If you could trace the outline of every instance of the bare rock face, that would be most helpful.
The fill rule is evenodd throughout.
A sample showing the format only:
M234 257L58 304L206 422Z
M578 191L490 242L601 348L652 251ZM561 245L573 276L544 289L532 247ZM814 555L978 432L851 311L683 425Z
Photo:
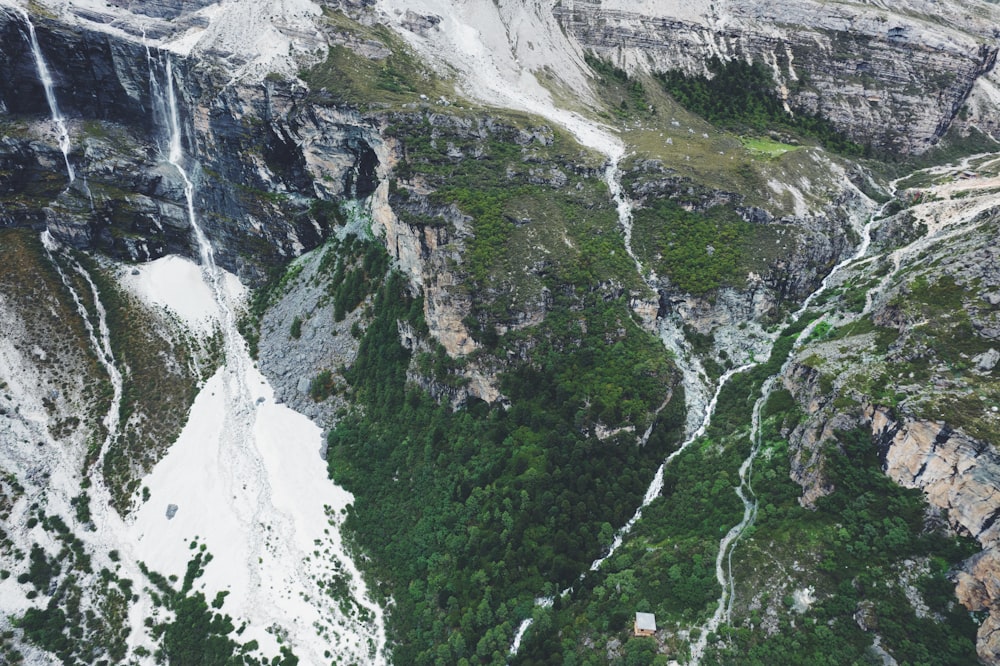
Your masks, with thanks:
M986 547L995 546L1000 540L1000 525L996 522L1000 514L1000 455L989 445L975 440L940 423L917 420L897 421L888 409L873 406L868 408L867 413L885 472L895 481L905 487L922 489L930 504L947 510L953 526L975 538Z
M130 12L156 18L169 19L175 19L187 12L193 12L212 4L212 0L158 0L137 2L133 0L118 0L107 4Z
M561 3L554 11L560 23L583 47L631 68L662 70L680 69L700 75L710 57L752 59L772 67L781 94L791 107L822 114L859 143L913 153L926 151L948 128L979 77L993 67L997 53L993 32L997 16L975 18L976 13L910 0L889 11L868 4L840 3L834 6L816 1L780 0L776 2L755 0L682 3L632 3L621 0L575 0Z
M824 457L821 444L834 438L835 432L847 430L856 425L856 421L850 416L843 414L838 414L829 419L821 421L814 427L803 428L801 432L796 434L795 440L798 444L792 456L790 472L791 478L803 488L803 493L799 500L801 505L808 508L814 507L816 500L831 493L834 489L827 480L823 468Z
M471 297L461 289L461 280L451 268L461 259L462 237L468 233L467 226L470 220L454 206L433 207L418 194L410 197L415 200L410 206L420 207L420 215L429 218L434 215L448 226L437 226L410 224L398 218L389 202L388 180L384 179L374 195L372 210L373 219L383 235L387 249L415 288L422 289L424 297L424 316L432 336L438 340L452 357L465 356L478 347L462 320L471 310ZM388 168L395 164L389 145L379 144L379 152Z
M958 573L957 580L956 594L960 602L971 611L989 611L990 613L979 628L977 638L977 651L981 659L986 663L994 664L1000 662L1000 613L996 612L1000 601L1000 552L995 548L989 548L966 561L966 570Z
M372 197L372 223L397 266L407 277L413 290L423 295L424 318L431 336L438 341L452 358L467 356L479 347L464 321L472 310L472 296L465 287L456 267L460 265L471 219L453 205L441 206L430 204L425 195L430 192L417 184L409 191L406 200L390 203L389 176L398 161L399 144L391 140L372 141L379 158L381 180ZM470 365L464 373L469 382L461 390L451 391L450 401L454 404L464 401L469 395L491 403L501 398L494 375ZM437 219L436 225L405 222L395 211L404 209L411 218L424 220ZM437 393L436 387L429 387L432 393Z
M1000 514L1000 455L988 444L978 442L940 423L915 420L898 421L888 409L870 406L866 411L886 474L902 486L922 489L931 505L947 510L949 520L956 529L975 537L986 549L966 561L956 578L956 596L969 611L988 611L989 615L977 632L977 651L983 662L991 664L1000 663L1000 550L1000 526L996 523Z
M165 159L166 122L158 112L153 90L167 85L165 63L171 59L184 153L197 188L198 217L217 250L217 262L253 284L261 280L269 267L321 244L334 224L326 201L369 197L376 187L377 158L365 134L373 128L355 115L306 102L302 87L277 81L222 81L208 59L197 60L158 50L137 37L100 30L92 20L35 16L37 37L54 81L54 91L69 125L70 154L78 179L67 189L61 154L48 126L49 108L36 72L21 13L0 9L0 106L21 129L6 134L0 145L0 193L7 201L0 212L0 226L50 226L58 241L135 262L154 259L169 253L196 256L188 226L183 183ZM146 8L160 13L194 4L162 2Z

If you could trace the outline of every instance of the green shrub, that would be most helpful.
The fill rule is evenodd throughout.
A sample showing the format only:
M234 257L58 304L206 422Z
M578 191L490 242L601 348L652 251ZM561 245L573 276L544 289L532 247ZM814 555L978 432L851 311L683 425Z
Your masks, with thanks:
M309 395L315 402L320 402L326 399L333 394L335 387L335 383L331 370L323 370L312 379L309 386Z

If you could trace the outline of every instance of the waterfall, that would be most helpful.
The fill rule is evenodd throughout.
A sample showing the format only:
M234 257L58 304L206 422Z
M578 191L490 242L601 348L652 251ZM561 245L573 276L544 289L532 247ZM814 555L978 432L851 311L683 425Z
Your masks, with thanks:
M69 158L71 147L70 138L65 118L59 109L54 89L54 83L48 66L40 47L34 26L27 11L20 10L28 29L28 40L30 44L39 78L43 86L53 122L57 128L59 145L64 157L70 184L75 180L75 173Z
M181 503L180 511L171 520L171 529L185 531L185 539L199 537L211 551L216 561L206 569L205 584L215 589L231 591L226 612L245 620L249 628L242 638L257 640L261 650L278 650L271 626L288 630L288 641L304 663L329 662L331 658L352 663L385 664L386 638L382 609L370 597L361 574L340 538L341 511L351 501L328 479L324 463L317 455L320 433L306 418L275 402L271 387L255 366L237 326L238 298L234 293L233 280L216 264L215 252L196 210L196 162L184 151L181 106L170 55L155 56L147 46L153 119L162 134L160 160L174 168L200 262L201 274L214 299L224 351L223 365L206 383L192 408L189 422L203 423L210 412L212 435L180 439L147 478L154 501ZM163 521L162 508L140 508L136 531L142 541L138 548L162 568L174 568L189 556L182 540L176 551L161 549L156 532ZM192 488L172 470L202 466L208 482ZM348 599L331 595L332 581L343 581ZM315 445L301 433L300 421L316 432ZM206 412L199 404L211 403Z
M756 365L751 363L728 370L720 378L713 395L706 408L700 424L659 466L644 496L642 501L629 521L616 532L613 543L606 554L592 563L590 570L595 571L616 552L632 529L642 516L642 511L658 497L662 491L665 469L675 458L685 451L688 447L705 433L711 422L720 394L725 386L732 377L749 369Z
M183 182L188 218L195 236L201 260L220 308L226 315L230 314L224 297L220 290L219 276L214 257L214 250L198 221L194 204L194 184L184 166L184 157L182 143L182 136L175 88L173 81L172 60L168 57L165 65L168 132L168 143L167 160L177 171ZM230 330L230 338L240 336L234 331Z
M610 158L608 166L605 171L605 181L616 207L620 225L622 229L625 247L628 254L635 264L638 275L651 285L655 282L655 274L645 279L643 266L633 250L632 243L633 219L633 206L631 201L625 194L621 182L620 164L625 155L616 148Z

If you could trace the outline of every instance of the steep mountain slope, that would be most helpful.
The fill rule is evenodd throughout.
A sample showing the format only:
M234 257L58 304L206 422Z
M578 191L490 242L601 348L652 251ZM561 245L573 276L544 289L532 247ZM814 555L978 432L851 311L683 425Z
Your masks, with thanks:
M0 221L5 332L0 359L3 660L32 663L804 663L996 663L994 456L994 231L997 11L990 3L778 3L350 1L94 2L0 3ZM651 637L630 637L633 612L655 612L660 629Z

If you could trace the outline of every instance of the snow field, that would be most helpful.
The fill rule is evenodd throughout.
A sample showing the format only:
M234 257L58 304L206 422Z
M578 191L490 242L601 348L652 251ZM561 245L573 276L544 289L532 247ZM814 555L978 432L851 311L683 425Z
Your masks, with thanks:
M322 432L308 418L274 402L273 390L238 345L227 345L227 364L204 384L192 407L188 422L176 443L143 481L150 498L136 513L127 535L135 556L153 570L182 578L189 561L197 551L190 544L204 544L213 558L195 585L210 601L218 591L229 591L222 611L234 617L234 624L249 623L239 640L257 640L265 654L277 654L280 637L306 664L326 661L325 651L363 663L384 663L385 636L381 609L368 599L364 582L343 546L336 521L332 526L326 508L338 519L353 497L329 481L320 453ZM152 303L165 307L208 332L218 324L220 310L200 268L186 260L171 256L142 268L138 276L125 276L132 288ZM353 601L341 608L341 601L323 592L332 571L349 577ZM226 301L239 300L243 291L235 277L220 270ZM167 507L176 505L175 517L167 519Z

